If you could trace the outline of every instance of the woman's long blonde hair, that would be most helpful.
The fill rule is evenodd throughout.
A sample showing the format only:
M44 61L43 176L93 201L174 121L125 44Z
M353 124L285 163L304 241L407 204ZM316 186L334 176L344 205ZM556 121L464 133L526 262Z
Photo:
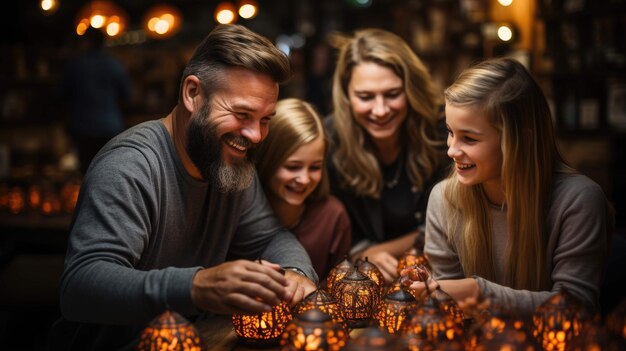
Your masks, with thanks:
M425 66L407 44L404 40L392 33L378 29L364 29L355 32L354 37L336 36L333 43L339 50L333 81L334 126L339 142L331 160L343 180L342 186L352 190L358 195L378 198L383 187L382 175L367 133L354 120L348 95L348 87L354 67L361 63L370 62L389 68L402 79L409 107L407 117L401 129L400 140L407 155L406 162L409 177L413 185L422 190L424 183L435 172L440 160L441 153L438 149L442 144L438 137L437 122L441 118L440 107L441 98L435 87Z
M525 68L514 59L500 58L485 61L465 70L444 93L446 105L478 107L500 133L503 158L501 177L505 197L509 237L506 255L507 259L506 284L515 289L541 290L548 287L549 277L545 269L547 234L546 217L550 204L555 172L573 172L564 162L558 150L550 110L541 89ZM460 260L466 276L476 275L493 280L495 273L492 251L492 232L488 201L481 185L467 186L459 184L453 172L445 182L445 197L452 207L450 229L460 224L463 230L462 243L458 248Z
M328 143L323 124L318 114L311 104L296 98L289 98L278 101L276 107L276 114L271 118L268 135L258 148L257 153L257 170L266 194L269 194L270 179L289 156L303 145L322 137L325 144L324 157L328 148ZM322 168L322 177L319 184L306 201L312 201L325 198L329 195L329 183L325 164Z

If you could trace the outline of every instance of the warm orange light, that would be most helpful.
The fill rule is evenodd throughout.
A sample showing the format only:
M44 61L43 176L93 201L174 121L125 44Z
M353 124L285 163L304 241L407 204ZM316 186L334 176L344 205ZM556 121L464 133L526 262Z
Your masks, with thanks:
M163 4L159 4L154 6L147 11L144 17L144 26L146 29L148 34L156 38L163 38L171 36L177 31L180 26L182 18L178 9L172 6Z
M253 18L257 15L258 7L255 1L251 0L244 0L239 3L239 8L238 12L241 17L245 19L249 19Z
M214 15L217 22L221 24L227 24L236 22L236 10L234 5L230 2L221 2L217 7Z
M127 21L127 16L123 9L114 3L107 1L93 1L83 6L78 13L77 19L76 32L79 35L83 35L88 27L100 28L109 36L116 36L124 32Z
M42 0L40 3L40 8L44 15L50 15L56 12L59 6L59 1L57 0Z

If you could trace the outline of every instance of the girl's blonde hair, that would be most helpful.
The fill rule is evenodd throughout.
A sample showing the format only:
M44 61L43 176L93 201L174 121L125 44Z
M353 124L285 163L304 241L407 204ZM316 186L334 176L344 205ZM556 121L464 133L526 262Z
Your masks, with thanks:
M440 148L442 144L438 137L437 122L440 118L440 96L431 80L429 73L424 65L403 39L390 32L378 29L364 29L355 32L354 37L335 36L333 45L339 49L339 55L334 74L332 91L334 110L333 122L339 144L331 160L343 180L341 186L349 188L358 195L378 198L383 187L382 175L370 141L367 132L354 121L348 94L348 87L354 67L365 62L371 62L389 68L402 79L409 107L407 117L401 129L400 140L407 155L406 164L409 177L413 185L423 190L424 182L434 174L441 158Z
M276 106L276 114L271 118L268 135L258 148L257 157L257 170L265 191L269 193L270 178L274 175L287 158L301 146L322 137L325 144L324 157L327 151L328 142L321 119L313 107L307 102L294 98L279 100ZM312 201L329 196L329 184L325 165L323 165L321 181L306 201Z
M550 204L555 172L574 172L564 162L558 150L550 110L541 89L525 68L514 59L500 58L485 61L465 70L444 93L446 104L461 107L478 107L500 133L503 159L501 177L505 198L509 237L507 251L506 285L516 289L538 290L548 288L549 276L545 269L547 236L546 217ZM488 201L481 185L465 186L456 181L454 171L445 182L445 196L452 207L450 229L460 225L463 231L462 242L459 248L459 257L466 276L478 275L487 279L494 279L495 271L492 253L493 248Z

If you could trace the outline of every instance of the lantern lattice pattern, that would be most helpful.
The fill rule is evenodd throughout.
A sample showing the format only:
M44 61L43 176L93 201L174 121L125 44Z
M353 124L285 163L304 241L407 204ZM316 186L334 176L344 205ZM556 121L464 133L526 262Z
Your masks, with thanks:
M357 328L366 326L371 318L374 309L377 305L380 299L380 289L371 279L362 273L355 267L353 271L345 276L335 284L332 295L338 302L344 317L349 327L353 328Z
M419 255L411 252L407 252L399 259L397 268L397 272L399 276L404 268L414 266L418 266L422 265L427 267L430 269L429 263L424 255Z
M137 349L142 351L172 350L177 351L199 351L204 350L202 341L196 328L178 313L171 311L166 311L151 321L147 327L142 331Z
M572 339L580 333L583 325L582 316L582 310L580 302L567 291L564 289L557 294L553 296L537 308L533 316L533 335L544 349L548 351L556 350L561 351L565 350Z
M382 294L385 282L384 277L382 273L378 267L374 264L368 261L368 257L365 257L365 260L359 263L358 268L359 271L370 278L379 288L381 294Z
M468 351L477 350L497 350L505 348L509 348L512 350L539 350L540 348L533 337L527 326L528 324L521 319L515 316L505 307L498 305L492 305L488 311L483 311L481 316L475 319L477 323L473 327L466 337L466 348Z
M344 259L331 269L326 279L326 286L328 291L332 293L333 289L333 285L338 282L348 273L353 270L353 266L348 259L347 255Z
M292 309L293 315L299 315L313 308L317 308L330 315L334 323L338 324L345 327L345 320L342 314L341 309L336 299L328 292L323 289L318 289L308 295Z
M344 348L348 339L348 334L342 325L336 324L328 313L324 312L318 308L314 307L299 315L295 315L293 319L287 326L284 331L280 342L282 351L294 351L298 350L315 351L338 351Z
M345 351L360 351L364 350L371 351L385 351L402 350L399 339L396 335L390 334L376 326L371 326L364 329L355 337L350 339L346 345Z
M272 311L255 314L242 314L236 313L232 315L232 321L235 332L239 338L239 340L245 344L256 345L260 346L265 345L273 345L279 342L282 333L287 325L292 319L292 315L288 304L284 301L273 307Z
M418 307L414 314L405 320L400 329L400 333L407 339L410 350L423 350L443 342L461 340L463 332L452 317L443 312L435 299L428 296L423 300L422 305Z
M403 321L407 318L407 314L417 309L418 304L413 295L412 295L403 288L399 288L401 289L386 295L378 305L373 317L378 321L379 326L388 332L394 334L399 331Z
M463 324L464 316L462 309L458 305L454 299L448 294L440 288L437 288L431 295L438 303L439 307L443 310L443 312L452 317L455 322L462 330L464 326Z
M605 350L610 351L625 350L625 345L618 346L618 344L612 342L609 332L602 326L600 315L593 320L585 324L580 334L572 339L570 343L567 347L569 351L596 351Z

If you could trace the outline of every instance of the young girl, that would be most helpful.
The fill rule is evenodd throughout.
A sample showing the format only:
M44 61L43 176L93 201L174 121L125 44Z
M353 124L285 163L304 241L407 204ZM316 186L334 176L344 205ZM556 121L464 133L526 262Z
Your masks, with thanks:
M328 145L321 120L311 105L303 101L291 98L279 101L276 107L276 113L270 122L270 131L267 138L259 147L257 167L260 179L271 206L281 223L294 233L306 250L321 281L325 278L327 274L349 251L351 244L349 218L342 204L335 198L329 195L329 186L326 174L325 157Z
M597 306L607 253L608 237L612 223L612 213L600 186L567 166L558 152L550 113L546 100L537 84L521 64L511 59L491 59L464 71L452 86L445 91L446 119L448 130L448 155L454 162L452 174L433 189L428 205L425 251L432 267L432 279L427 280L431 289L439 286L458 301L464 301L468 298L488 297L518 313L529 314L540 304L563 287L588 305ZM412 282L411 288L424 289L424 282Z

